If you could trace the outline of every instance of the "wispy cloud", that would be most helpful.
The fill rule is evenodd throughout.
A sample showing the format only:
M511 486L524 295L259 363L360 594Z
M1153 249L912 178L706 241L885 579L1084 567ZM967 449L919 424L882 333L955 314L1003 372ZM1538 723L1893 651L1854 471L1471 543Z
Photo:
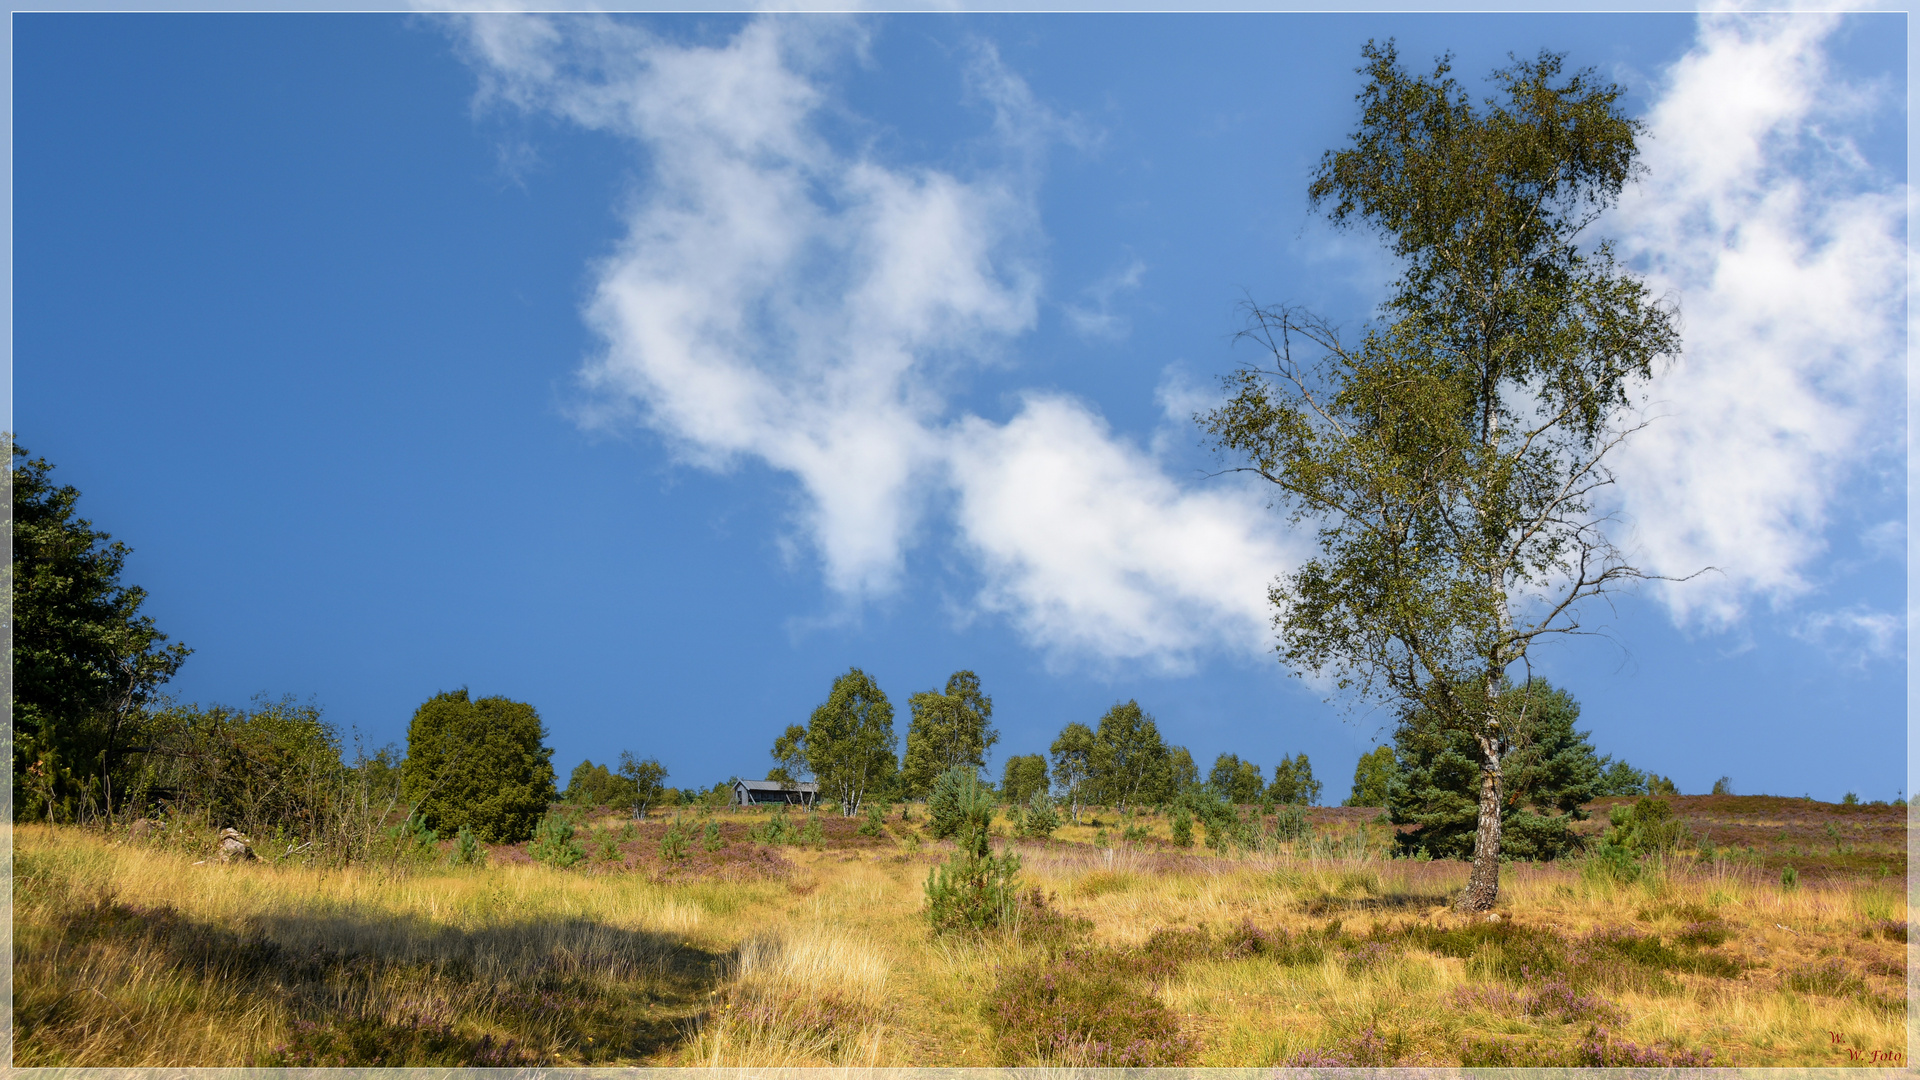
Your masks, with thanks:
M1063 304L1063 310L1069 325L1083 338L1107 341L1123 340L1132 330L1131 320L1124 314L1115 310L1115 301L1121 294L1138 291L1147 267L1137 256L1131 258L1126 266L1106 275L1083 290L1080 296L1087 302Z
M751 459L795 478L803 493L800 525L832 589L854 602L895 588L930 504L951 496L953 543L977 559L984 583L976 604L1006 617L1051 655L1180 666L1195 650L1220 646L1257 651L1265 647L1265 583L1281 562L1273 523L1238 493L1189 493L1074 399L1034 395L1008 424L949 414L940 389L956 368L991 359L1035 322L1041 283L1025 256L1041 239L1034 194L1048 144L1087 144L1097 137L1044 109L989 44L974 48L962 90L985 111L1001 165L970 174L886 164L824 137L817 118L830 104L825 69L865 45L858 22L758 19L722 45L679 46L610 19L478 17L466 23L465 49L482 75L482 102L547 113L632 140L652 165L617 251L600 265L587 317L606 345L582 372L596 397L595 423L638 422L661 434L691 466L720 470ZM1145 271L1137 259L1089 291L1107 333L1122 325L1106 308Z
M1817 612L1803 617L1791 630L1795 637L1821 648L1847 666L1862 668L1872 661L1899 657L1904 653L1902 619L1897 615L1856 605L1841 610Z
M1904 354L1904 194L1895 183L1870 173L1846 133L1866 94L1829 70L1822 47L1838 23L1831 15L1702 15L1696 46L1668 71L1648 120L1647 178L1629 193L1612 224L1624 252L1646 267L1653 288L1678 300L1684 320L1685 354L1653 387L1655 423L1631 442L1619 460L1622 496L1645 564L1676 577L1713 565L1719 572L1659 590L1677 621L1711 627L1732 625L1756 598L1778 603L1809 592L1823 554L1834 501L1863 464L1890 459L1903 442L1900 384Z

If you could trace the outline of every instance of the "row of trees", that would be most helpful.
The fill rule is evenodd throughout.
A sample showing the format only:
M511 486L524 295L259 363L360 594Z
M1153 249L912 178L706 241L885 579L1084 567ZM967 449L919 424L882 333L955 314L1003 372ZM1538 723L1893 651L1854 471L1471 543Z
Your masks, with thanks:
M955 671L943 689L912 694L904 760L897 761L892 704L871 676L856 667L835 679L827 698L804 725L790 725L774 742L769 779L794 784L811 775L819 782L821 794L851 816L870 799L926 799L940 777L957 767L978 774L1000 734L991 726L992 702L973 671ZM1078 722L1065 725L1047 754L1014 755L1005 762L1000 798L1023 806L1037 792L1055 792L1071 805L1075 821L1083 804L1125 806L1166 803L1203 782L1189 750L1165 742L1153 717L1133 699L1111 707L1094 728ZM1217 761L1207 784L1222 798L1238 802L1318 803L1321 789L1304 754L1282 760L1267 786L1258 767L1228 753Z

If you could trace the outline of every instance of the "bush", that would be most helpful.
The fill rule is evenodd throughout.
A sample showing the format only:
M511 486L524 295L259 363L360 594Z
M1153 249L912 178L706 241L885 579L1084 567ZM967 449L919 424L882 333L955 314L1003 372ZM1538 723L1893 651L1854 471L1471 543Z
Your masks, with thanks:
M1730 795L1734 794L1731 783L1730 777L1724 775L1717 779L1712 786L1711 794L1716 795Z
M1671 805L1663 798L1648 797L1639 800L1629 806L1617 805L1609 812L1610 827L1601 844L1623 848L1635 856L1663 855L1685 846L1692 841L1690 831L1674 814Z
M549 813L540 819L534 831L534 841L528 852L532 858L562 869L569 868L586 858L584 846L575 839L575 827L571 816L564 812Z
M455 845L450 854L450 860L453 865L484 865L487 860L487 852L480 843L476 834L468 827L462 826L455 838Z
M1181 848L1192 848L1194 841L1193 828L1194 820L1192 812L1182 804L1173 810L1170 821L1173 843Z
M756 841L770 845L789 844L798 842L797 832L793 828L783 806L763 823L751 829L750 836Z
M1033 793L1020 824L1020 835L1033 839L1046 839L1061 825L1060 816L1051 799L1044 790L1038 790Z
M964 825L960 805L961 793L978 787L977 778L971 770L956 766L941 774L935 781L927 800L929 832L936 839L948 839L957 835Z
M964 930L984 931L1004 924L1017 901L1019 857L1010 850L997 857L992 853L990 835L995 802L990 793L973 781L956 787L950 804L957 830L958 849L944 865L933 868L926 883L929 922L936 933Z
M1277 840L1286 841L1303 839L1309 834L1309 824L1304 807L1297 805L1288 805L1280 808L1276 815L1273 835Z
M1058 956L1005 969L981 1010L992 1033L996 1059L1003 1065L1062 1064L1083 1067L1163 1067L1185 1065L1195 1050L1194 1042L1181 1032L1174 1016L1140 982L1166 965L1153 963L1138 950L1070 949Z
M826 840L820 815L816 813L808 814L806 826L802 829L795 842L803 844L823 846Z
M866 819L857 830L858 835L870 837L878 837L885 834L884 813L882 806L876 802L869 802Z
M481 839L491 843L514 843L528 838L556 796L554 772L544 726L532 706L500 697L471 700L465 688L436 695L418 708L409 727L407 756L402 765L402 779L406 793L429 825L439 830L470 826Z
M703 843L704 850L711 853L723 849L726 845L719 822L710 818L706 823L704 830Z
M663 834L660 844L660 853L664 859L675 861L685 858L692 835L692 829L684 823L682 818L676 815Z

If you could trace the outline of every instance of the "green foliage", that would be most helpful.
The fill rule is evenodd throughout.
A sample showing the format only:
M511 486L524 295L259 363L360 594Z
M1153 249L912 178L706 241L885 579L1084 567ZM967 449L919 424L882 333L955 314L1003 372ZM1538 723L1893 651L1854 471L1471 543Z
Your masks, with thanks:
M985 768L985 753L999 740L998 732L990 726L992 699L982 692L978 678L972 671L963 670L952 673L943 692L930 690L911 695L909 702L911 714L900 781L904 794L916 798L927 794L940 774L954 767Z
M1047 839L1060 827L1061 820L1052 800L1044 788L1033 791L1029 798L1019 826L1020 835L1032 839Z
M32 457L4 434L11 458L13 533L11 625L5 628L10 646L13 762L16 818L70 821L117 812L130 787L129 748L145 743L149 707L192 650L169 640L141 610L147 593L119 580L130 549L77 515L78 490L51 482L51 463Z
M1671 806L1664 798L1645 797L1630 805L1615 805L1609 813L1610 826L1602 841L1603 845L1622 849L1636 857L1668 854L1691 843L1691 835L1685 824L1675 816Z
M1647 776L1647 785L1645 794L1653 796L1669 796L1676 797L1680 794L1674 782L1670 778L1650 773Z
M1295 672L1328 676L1341 691L1384 699L1424 715L1448 745L1456 732L1490 776L1515 746L1500 699L1509 673L1543 635L1576 632L1582 603L1640 575L1610 543L1595 493L1612 480L1604 458L1632 429L1620 421L1661 360L1680 349L1676 314L1615 260L1607 243L1581 249L1579 236L1634 175L1639 126L1620 109L1622 91L1545 53L1493 73L1497 94L1483 102L1456 80L1444 58L1427 77L1403 69L1391 43L1363 48L1362 116L1348 146L1323 156L1308 193L1336 224L1368 227L1385 241L1402 273L1361 341L1344 340L1332 322L1295 308L1252 308L1246 334L1266 356L1225 380L1230 401L1200 418L1217 446L1278 487L1296 522L1317 527L1319 552L1273 586L1282 658ZM1490 908L1497 892L1497 846L1477 857L1466 901L1474 909ZM1474 806L1496 838L1507 810L1489 784Z
M1197 1051L1196 1041L1181 1032L1176 1016L1152 993L1148 983L1165 979L1169 966L1145 961L1135 950L1076 948L1004 967L982 1007L999 1065L1067 1065L1075 1068L1162 1067L1185 1065Z
M1734 794L1731 783L1730 777L1724 775L1717 779L1712 786L1711 794L1716 795L1730 795Z
M1098 801L1104 804L1122 807L1132 804L1162 802L1171 797L1173 782L1170 753L1152 717L1144 712L1135 700L1114 705L1103 717L1093 735L1089 758L1089 785Z
M454 846L449 854L450 863L456 866L484 866L487 861L487 852L480 842L478 837L470 827L462 826L456 835Z
M1310 831L1310 825L1304 807L1298 804L1290 804L1281 807L1275 816L1274 837L1282 841L1294 841L1306 838Z
M1381 745L1361 757L1357 763L1351 794L1341 805L1356 807L1387 807L1391 786L1399 771L1392 746Z
M1319 805L1323 785L1314 779L1310 763L1306 754L1302 753L1294 757L1285 758L1275 766L1273 780L1266 794L1271 801L1282 804Z
M1173 842L1177 847L1190 848L1194 843L1194 815L1188 806L1181 804L1175 806L1170 815L1170 826Z
M1046 757L1039 754L1011 756L1005 763L1001 788L1002 798L1010 805L1019 805L1027 803L1035 792L1045 793L1051 786Z
M514 843L528 838L555 797L554 772L544 727L533 706L496 696L473 701L465 688L436 695L418 708L409 727L407 756L401 770L405 795L435 829L454 830L466 825L487 843Z
M771 845L798 843L798 832L793 828L784 805L764 822L750 830L751 838L761 843Z
M806 726L790 724L775 741L771 754L776 764L767 774L766 779L786 785L792 785L802 782L802 778L811 774L807 763Z
M1014 914L1018 898L1019 856L1010 850L996 857L991 850L990 834L995 803L992 796L966 767L956 767L942 774L936 788L958 775L965 778L952 793L957 849L944 864L931 870L926 886L929 922L936 934L967 930L983 931L1000 926Z
M1207 786L1216 797L1233 804L1249 804L1259 801L1265 786L1259 765L1239 759L1236 754L1224 753L1219 755L1208 775Z
M546 814L538 819L529 853L532 858L560 869L572 867L586 858L586 849L575 837L575 823L570 813L563 810Z
M686 858L692 835L692 828L677 814L663 834L660 844L660 852L663 858L673 862Z
M955 767L941 774L934 783L927 799L928 831L934 839L945 839L957 836L965 824L962 806L962 794L977 787L977 779L972 771L964 767Z
M1782 887L1786 890L1793 890L1797 888L1798 882L1797 870L1790 865L1783 868L1782 875Z
M1505 692L1500 699L1511 748L1504 758L1500 808L1503 825L1502 856L1518 859L1550 860L1579 851L1580 842L1570 825L1586 816L1579 808L1593 799L1599 779L1599 763L1584 733L1573 728L1580 710L1570 695L1537 678L1521 688ZM1389 811L1394 824L1414 824L1420 827L1396 836L1404 854L1423 848L1433 857L1465 859L1474 852L1483 764L1473 735L1435 722L1430 713L1417 709L1403 719L1394 736L1401 771L1390 790Z
M878 837L886 835L883 806L877 802L869 802L867 817L857 831L858 835L870 837Z
M1602 767L1593 790L1594 798L1640 796L1648 794L1648 775L1623 761L1612 761L1610 757L1603 757L1598 760Z
M584 760L571 772L568 784L561 797L562 801L572 806L585 807L605 806L612 808L624 808L634 805L637 801L633 783L625 777L617 775L604 764L596 765L589 760Z
M617 775L621 785L617 792L624 801L621 805L632 810L636 816L644 816L650 805L663 798L663 783L669 774L666 768L655 758L640 759L628 751L623 751Z
M429 828L417 811L410 814L404 821L389 828L386 832L391 851L399 858L412 861L427 861L433 857L439 837L435 830Z
M725 848L726 844L720 824L717 820L709 818L705 824L703 835L703 849L709 853L716 852Z
M797 837L797 842L802 844L818 846L824 845L826 840L821 819L818 813L808 813L807 818L807 823Z
M1069 803L1073 821L1079 822L1079 809L1092 773L1092 757L1095 740L1094 732L1084 724L1074 722L1066 725L1050 747L1053 763L1053 780Z
M861 670L854 667L834 681L827 700L813 712L803 740L808 767L819 781L821 797L838 801L845 815L852 816L869 793L880 793L893 785L897 768L892 706L875 682Z

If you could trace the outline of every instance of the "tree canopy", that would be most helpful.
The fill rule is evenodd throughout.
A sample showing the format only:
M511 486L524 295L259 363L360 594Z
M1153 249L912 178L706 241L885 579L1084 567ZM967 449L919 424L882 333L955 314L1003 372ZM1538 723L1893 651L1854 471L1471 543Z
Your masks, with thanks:
M1207 787L1220 799L1230 804L1251 804L1259 801L1266 785L1258 765L1241 759L1236 754L1224 753L1218 756L1208 775Z
M11 658L16 816L73 820L85 812L112 814L129 778L126 756L162 686L176 673L192 650L169 640L141 610L147 595L143 589L120 581L130 549L77 515L80 492L51 480L52 465L3 437L11 451L13 535L11 626L5 627Z
M1382 745L1361 757L1357 763L1351 793L1342 805L1358 807L1383 807L1387 805L1391 785L1399 770L1392 746Z
M1163 801L1171 796L1172 777L1170 755L1153 718L1132 699L1114 706L1104 715L1094 733L1089 758L1092 785L1102 802L1119 807L1145 802Z
M1505 853L1509 858L1549 860L1577 852L1581 843L1570 826L1586 816L1579 808L1599 795L1602 766L1584 731L1575 730L1580 708L1570 695L1538 678L1501 694L1501 709L1512 718L1506 726L1523 734L1504 761L1501 809ZM1423 851L1436 858L1467 858L1473 853L1479 817L1478 800L1481 773L1478 750L1470 734L1437 722L1430 713L1417 709L1409 712L1396 730L1397 767L1387 804L1394 824L1419 826L1396 837L1403 853Z
M499 696L472 700L466 688L436 694L418 708L410 724L402 777L405 795L427 827L447 835L468 826L479 839L491 843L514 843L532 838L537 823L557 796L546 730L533 706Z
M1613 479L1604 457L1635 429L1630 410L1656 362L1679 351L1676 314L1616 261L1606 242L1583 248L1577 241L1635 173L1639 123L1621 113L1621 90L1547 52L1492 73L1495 96L1477 104L1442 57L1428 76L1410 75L1389 43L1363 49L1361 119L1347 146L1322 157L1308 195L1337 224L1377 232L1403 268L1375 322L1353 343L1330 320L1296 308L1251 306L1246 334L1267 357L1227 378L1228 403L1199 417L1218 447L1273 484L1295 521L1317 527L1319 553L1272 586L1282 658L1297 672L1328 675L1341 691L1395 702L1468 739L1480 771L1475 863L1461 906L1488 909L1497 895L1504 760L1516 744L1498 695L1542 635L1578 632L1581 603L1641 575L1609 541L1597 496Z
M900 781L909 797L924 796L941 773L958 766L984 769L986 752L999 740L998 732L990 726L993 702L981 689L978 677L968 669L952 673L943 692L931 690L913 694L909 700L911 714Z
M1323 785L1314 778L1311 765L1305 752L1285 758L1275 766L1273 780L1266 794L1271 801L1282 804L1307 806L1319 804Z
M1005 763L1000 795L1004 802L1017 806L1026 804L1036 792L1048 792L1050 780L1046 758L1039 754L1010 756Z
M888 699L871 677L856 667L835 679L827 700L814 710L806 729L804 744L808 767L818 779L822 796L839 802L843 815L853 816L870 793L886 790L895 781L897 737L893 727L893 709Z
M1053 764L1053 779L1064 797L1069 800L1073 822L1079 822L1079 808L1085 797L1087 784L1092 775L1092 757L1095 739L1094 733L1087 725L1077 722L1069 722L1050 746Z

